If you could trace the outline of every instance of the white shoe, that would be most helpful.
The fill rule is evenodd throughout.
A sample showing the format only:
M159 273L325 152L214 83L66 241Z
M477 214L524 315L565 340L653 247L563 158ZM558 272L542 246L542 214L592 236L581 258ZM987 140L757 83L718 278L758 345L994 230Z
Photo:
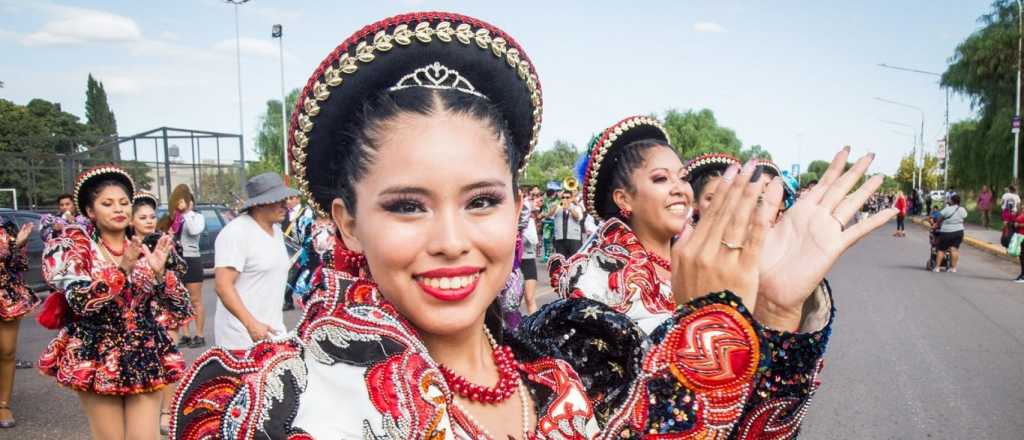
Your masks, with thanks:
M1019 277L1012 281L1015 283L1024 283L1024 276L1020 277Z
M933 269L932 272L936 273L940 273L942 271L937 267Z
M951 268L953 269L949 269L948 272L955 273L957 272L957 269L955 268Z

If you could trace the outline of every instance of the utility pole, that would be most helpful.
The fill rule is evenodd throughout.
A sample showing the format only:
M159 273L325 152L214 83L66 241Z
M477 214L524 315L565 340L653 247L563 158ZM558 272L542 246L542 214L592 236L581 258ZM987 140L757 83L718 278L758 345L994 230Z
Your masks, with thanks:
M283 26L279 24L274 24L272 30L272 38L278 39L279 43L281 87L281 102L282 140L283 166L284 173L286 180L289 175L289 168L288 133L287 112L287 105L285 91L284 66L283 45Z

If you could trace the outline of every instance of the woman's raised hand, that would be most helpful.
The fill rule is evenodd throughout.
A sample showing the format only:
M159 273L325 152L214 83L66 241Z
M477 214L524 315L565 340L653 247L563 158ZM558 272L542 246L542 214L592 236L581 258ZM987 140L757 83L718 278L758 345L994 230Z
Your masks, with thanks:
M33 223L24 223L20 228L16 237L15 242L15 247L21 247L25 245L30 236L33 229L34 225Z
M756 165L754 161L750 161L740 169L736 166L730 167L722 177L710 209L702 215L701 220L695 229L688 225L672 250L672 288L676 303L681 304L713 292L728 290L739 296L749 310L754 310L757 300L759 277L759 263L766 233L779 209L783 193L781 179L776 179L770 182L765 179L750 182Z
M874 153L863 156L847 171L843 172L850 151L848 146L836 154L829 167L817 184L797 201L767 232L767 245L761 254L759 266L760 274L758 299L755 317L762 323L776 329L794 331L799 327L803 305L839 257L850 247L870 232L889 221L896 213L896 209L887 209L848 228L844 228L883 181L883 176L872 176L855 191L850 192L865 173L874 157Z
M122 255L120 266L124 272L129 274L133 272L134 266L141 254L141 249L143 246L138 236L137 236L132 239L125 241L125 251L123 257Z
M146 246L142 246L142 253L148 264L157 275L162 275L166 265L173 243L170 235L163 235L158 241L153 251L149 251Z

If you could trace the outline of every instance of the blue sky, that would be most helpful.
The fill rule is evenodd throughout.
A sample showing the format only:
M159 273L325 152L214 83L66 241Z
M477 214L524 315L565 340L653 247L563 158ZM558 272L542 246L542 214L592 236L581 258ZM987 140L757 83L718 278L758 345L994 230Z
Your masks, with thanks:
M280 97L279 56L269 31L274 22L285 25L285 87L300 87L323 57L356 29L380 18L414 10L447 10L476 16L500 27L517 39L535 63L544 89L545 109L541 148L561 138L581 146L595 132L625 116L677 109L712 108L722 125L733 128L745 145L762 144L782 166L828 157L842 145L851 144L856 152L877 152L876 171L892 173L912 144L909 129L881 122L882 119L919 127L921 117L916 111L875 101L876 96L912 104L925 109L925 140L930 151L943 133L944 94L933 77L878 68L880 62L942 73L957 44L978 28L977 17L989 10L990 0L875 1L676 1L668 2L572 1L463 2L457 1L288 1L254 0L240 8L245 135L251 140L267 100ZM239 132L233 7L217 0L137 1L0 1L0 97L22 104L35 97L63 103L63 109L84 117L84 89L88 72L104 82L123 136L164 125L228 132ZM971 116L968 101L955 95L951 101L951 121Z

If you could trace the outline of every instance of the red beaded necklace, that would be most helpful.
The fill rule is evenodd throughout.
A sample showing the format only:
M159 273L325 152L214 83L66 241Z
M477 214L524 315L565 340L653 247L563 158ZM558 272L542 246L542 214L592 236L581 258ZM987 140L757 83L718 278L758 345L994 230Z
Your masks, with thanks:
M649 259L655 264L659 266L668 272L672 272L671 266L671 262L667 259L656 254L652 252L648 252Z
M493 358L498 370L499 378L497 384L493 387L486 387L472 383L464 377L455 373L443 364L438 366L451 390L459 396L472 401L489 404L497 404L511 397L517 390L521 379L518 373L518 364L509 346L496 346L492 351Z
M120 251L116 251L101 238L100 241L101 245L113 256L120 257L124 255L127 243L122 243L122 247Z

